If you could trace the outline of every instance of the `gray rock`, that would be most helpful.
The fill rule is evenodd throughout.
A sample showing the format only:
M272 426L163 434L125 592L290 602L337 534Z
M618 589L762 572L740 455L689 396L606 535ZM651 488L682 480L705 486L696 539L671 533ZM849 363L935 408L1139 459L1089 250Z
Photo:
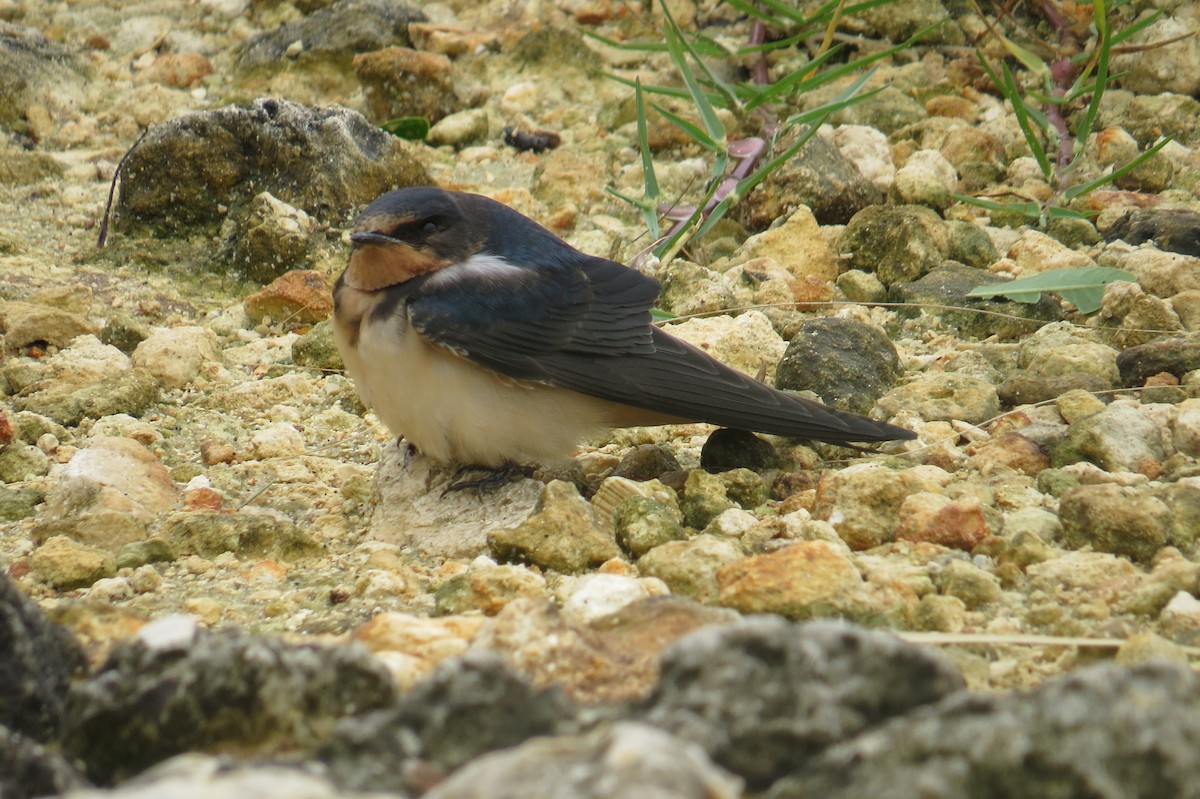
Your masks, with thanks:
M237 63L244 69L272 72L290 68L296 62L303 67L326 64L348 71L354 55L393 46L409 46L408 24L425 21L426 17L420 10L404 3L387 0L339 0L304 17L250 38L237 55ZM298 52L288 50L297 42L303 44Z
M84 787L87 783L79 773L55 748L43 745L0 724L0 794L7 799L31 799L64 793L72 789Z
M1131 245L1138 245L1152 240L1157 249L1200 257L1200 213L1186 209L1167 209L1151 208L1130 210L1106 230L1104 236L1105 240L1111 242L1120 239Z
M1200 333L1162 339L1123 350L1116 360L1122 384L1131 387L1142 385L1148 377L1164 372L1170 373L1179 378L1200 368Z
M848 223L839 240L839 250L846 259L845 267L875 273L885 285L914 280L928 273L946 259L949 249L949 235L944 223L935 211L921 206L886 206L876 205L861 209Z
M796 336L792 338L776 372L775 384L777 388L797 391L812 390L827 404L839 409L864 414L873 408L877 399L893 386L900 372L899 359L894 346L883 331L876 327L850 319L825 318L806 321Z
M1094 463L1107 471L1133 471L1156 477L1161 473L1165 454L1158 425L1127 401L1113 403L1100 412L1081 418L1070 425L1066 439L1053 452L1053 464L1059 467L1084 460Z
M1028 692L1003 695L959 694L931 707L914 711L831 749L806 763L804 772L777 783L766 795L767 799L850 799L856 797L951 799L962 797L1064 797L1109 796L1115 797L1196 796L1200 745L1200 683L1186 666L1159 662L1131 668L1110 664L1084 669Z
M226 748L265 756L281 750L314 750L330 739L336 723L343 717L387 706L396 699L396 687L388 672L359 646L322 647L289 645L275 639L249 635L232 628L213 633L200 629L190 617L165 617L143 628L134 640L116 645L103 666L88 680L73 686L68 698L63 737L64 752L84 763L91 779L103 783L122 780L170 756L191 750Z
M755 188L743 202L747 209L749 224L756 229L765 229L778 218L790 216L800 204L808 206L819 224L844 224L860 210L882 200L882 192L867 179L854 164L832 144L817 136L809 140L797 155L777 169ZM788 147L795 138L789 131L778 144L779 150Z
M39 608L20 592L4 572L0 572L0 683L5 687L0 693L0 727L34 741L47 742L57 738L64 708L65 697L72 677L85 669L86 661L83 649L69 631L48 621ZM9 772L0 767L0 776Z
M315 246L315 223L307 213L278 199L265 190L256 196L246 205L231 213L222 229L222 262L232 265L234 271L258 283L267 283L289 271L310 267Z
M672 452L658 444L644 444L635 447L625 454L611 476L624 477L633 480L642 481L654 479L667 472L680 470L680 465Z
M263 98L246 107L230 107L186 115L154 127L128 157L120 182L120 198L116 206L113 229L127 233L142 230L164 237L186 236L194 232L215 233L228 210L235 210L265 191L282 201L332 225L350 221L355 210L391 188L430 183L428 176L401 141L377 128L359 114L340 107L311 108L274 98Z
M711 472L722 472L734 469L743 469L759 470L771 468L779 462L779 455L771 443L749 431L722 428L715 431L708 437L701 451L701 468Z
M333 780L341 787L354 790L421 792L430 774L448 774L487 752L516 746L534 736L554 734L568 728L577 712L558 688L537 689L511 671L495 655L473 654L443 663L434 674L417 684L393 707L350 718L337 725L333 739L320 753Z
M515 748L476 760L424 795L426 799L519 799L558 796L576 799L617 799L636 796L640 799L737 799L742 795L740 781L712 764L700 749L647 725L626 722L602 727L583 735L535 739Z
M326 777L306 768L267 763L236 764L228 757L217 757L201 754L187 754L174 757L140 774L137 778L112 789L73 790L62 795L62 799L156 799L162 797L187 797L191 799L227 799L231 797L256 797L262 799L406 799L403 795L350 792L337 787Z
M834 114L832 121L836 124L866 125L890 134L921 121L927 117L924 106L908 94L892 86L886 86L881 91Z
M967 298L967 293L978 286L998 283L1003 281L983 269L976 269L952 262L943 262L918 280L898 283L892 286L889 298L894 301L914 304L914 309L900 309L904 315L916 315L921 312L920 305L928 305L962 307L963 311L944 308L930 308L927 312L935 315L947 326L969 336L980 339L995 335L1000 338L1011 339L1028 335L1046 321L1054 321L1061 318L1061 310L1055 301L1045 296L1036 304L1013 303L1002 299Z
M27 135L43 132L32 129L27 117L28 111L35 106L44 107L49 99L52 106L62 99L57 96L79 90L85 78L81 70L83 60L68 47L49 41L39 30L0 21L0 122L0 129Z
M704 629L682 638L664 655L660 681L651 696L633 711L633 716L702 746L715 762L744 778L750 786L761 789L783 775L804 771L821 750L884 721L963 690L963 679L948 661L884 633L872 632L842 623L826 621L796 624L772 617L759 617L732 624Z

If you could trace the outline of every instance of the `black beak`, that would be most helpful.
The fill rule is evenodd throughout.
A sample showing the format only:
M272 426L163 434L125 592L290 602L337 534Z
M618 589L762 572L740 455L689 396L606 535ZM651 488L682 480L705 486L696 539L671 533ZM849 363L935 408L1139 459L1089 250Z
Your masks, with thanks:
M360 231L350 234L350 240L354 246L375 245L379 245L384 246L395 243L395 240L381 233L370 231Z

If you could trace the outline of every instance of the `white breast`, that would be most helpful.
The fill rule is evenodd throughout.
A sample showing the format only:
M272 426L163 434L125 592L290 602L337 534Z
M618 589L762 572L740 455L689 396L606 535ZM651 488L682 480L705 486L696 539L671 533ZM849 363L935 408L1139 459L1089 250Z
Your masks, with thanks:
M402 436L427 456L446 462L494 466L550 462L567 458L581 439L613 423L610 403L574 392L510 379L432 345L418 335L399 313L386 320L371 320L367 313L360 325L357 346L350 347L350 330L343 324L335 324L335 338L349 374L363 400L395 435Z

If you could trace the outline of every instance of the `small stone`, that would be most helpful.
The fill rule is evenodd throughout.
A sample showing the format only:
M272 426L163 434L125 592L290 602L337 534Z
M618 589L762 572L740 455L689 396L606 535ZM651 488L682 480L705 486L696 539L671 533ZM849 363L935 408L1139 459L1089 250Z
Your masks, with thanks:
M899 526L896 532L896 540L929 542L955 549L970 551L987 537L991 532L984 516L981 502L973 497L956 500L930 492L917 492L906 497L899 510Z
M221 463L232 463L236 458L237 454L235 448L227 441L212 439L205 439L200 446L201 461L206 465L210 466Z
M399 47L389 47L384 49L363 53L354 57L353 64L354 70L362 86L369 118L377 124L398 117L424 117L433 124L454 111L458 103L451 71L451 62L446 56Z
M677 471L681 468L672 452L660 445L654 444L643 444L635 447L625 454L611 475L637 481L653 480L666 472Z
M567 784L576 795L679 797L683 799L736 799L741 795L740 780L714 765L702 750L652 726L627 721L600 727L584 734L535 737L519 745L476 758L425 794L426 799L522 799L527 796L559 796Z
M717 477L702 470L692 470L687 477L680 505L684 522L687 526L697 529L703 529L716 515L736 505L727 495L725 484Z
M103 578L113 577L116 573L116 561L111 553L75 541L65 536L53 536L31 552L30 560L34 573L45 583L59 590L67 590L86 587Z
M1171 516L1170 509L1160 500L1143 489L1113 485L1082 485L1068 491L1061 500L1059 514L1063 527L1063 538L1069 546L1077 548L1090 546L1097 551L1122 555L1141 562L1149 562L1166 543Z
M599 519L592 505L581 497L574 485L553 479L545 488L532 515L522 524L515 528L493 530L487 534L488 545L499 561L520 560L568 574L596 567L605 561L621 556L609 524Z
M310 559L321 554L321 547L306 533L281 514L244 508L234 513L218 510L201 510L172 513L164 521L161 535L179 555L198 555L211 559L229 551L242 559L261 559L269 557L294 562Z
M995 385L988 380L971 374L943 372L923 375L911 382L893 389L878 399L877 404L886 414L894 416L904 411L915 413L927 421L963 421L973 424L985 423L1000 413L1000 400Z
M1138 411L1136 405L1127 401L1115 401L1100 412L1082 418L1070 425L1066 439L1054 452L1054 466L1061 466L1085 460L1095 464L1108 471L1133 471L1155 478L1162 473L1162 463L1165 458L1162 440L1157 423Z
M906 205L902 206L870 206L858 212L847 225L839 241L839 250L848 258L845 267L876 274L885 285L915 280L942 263L947 256L949 243L946 225L934 210L922 206Z
M974 610L1000 600L1002 596L1000 584L997 578L965 560L953 559L933 574L934 583L940 593L961 600L969 610Z
M267 316L289 328L312 324L328 319L334 310L329 286L323 274L313 270L293 270L285 273L258 292L247 298L242 305L247 315L253 322L260 322Z
M864 414L873 408L876 400L894 385L900 373L899 359L894 345L880 328L850 319L825 318L806 321L790 341L776 371L775 385L779 389L815 392L826 403L838 409Z
M566 596L562 599L562 611L564 620L577 625L586 626L631 604L652 596L650 584L656 582L632 577L601 573L585 575L560 588L559 593Z
M711 602L716 599L718 592L717 574L721 567L741 559L743 554L740 548L729 540L709 535L698 535L690 539L671 541L656 547L642 556L637 562L638 572L642 577L655 577L666 583L672 593L686 596L701 602Z
M1185 643L1190 643L1200 636L1200 599L1185 591L1178 591L1159 614L1158 627L1161 633L1171 639Z
M195 52L163 53L157 56L150 66L136 73L134 77L135 85L155 83L174 88L188 88L198 85L202 80L213 72L213 65L203 54Z
M711 472L721 472L742 468L757 470L770 468L778 462L778 454L771 444L753 433L746 431L722 428L713 432L706 441L701 452L701 468Z
M194 326L184 326L175 328L159 328L137 346L132 355L134 365L144 369L169 389L178 389L190 384L200 376L204 364L221 362L214 334L205 328Z
M292 344L292 359L299 366L308 367L327 372L339 372L344 370L344 365L334 339L332 321L324 321L316 324L307 332L298 337Z
M966 604L956 596L933 594L927 594L921 598L914 615L913 626L914 630L953 633L961 631L965 625Z
M477 610L488 616L495 616L510 602L522 597L543 598L547 596L546 579L539 574L525 566L492 564L481 568L472 567L466 576L469 609Z
M1015 262L1023 274L1030 275L1055 269L1091 267L1097 264L1086 254L1070 249L1047 235L1035 230L1026 230L1020 239L1011 246L1006 255Z
M841 550L824 541L810 541L793 544L771 553L740 559L721 568L717 573L718 589L717 604L747 613L775 613L792 618L802 619L841 614L859 601L863 590L863 580L857 568Z
M864 464L829 473L822 478L817 490L817 501L813 513L815 518L827 520L837 531L839 536L854 550L865 550L893 540L899 522L898 515L899 509L907 496L920 491L939 493L939 487L916 470L893 471L870 464Z
M100 336L101 342L114 347L125 353L132 353L140 343L151 335L151 327L143 321L135 318L126 312L114 310L108 318Z
M18 302L0 303L0 328L3 328L7 348L22 348L38 342L43 342L60 348L65 347L78 336L95 334L100 332L82 315L44 305Z
M669 541L685 539L684 530L676 516L669 508L650 497L628 497L618 506L614 516L616 541L624 550L636 558Z
M488 137L489 129L487 112L483 109L468 109L450 114L435 123L430 129L425 140L432 146L451 146L457 148L486 141Z
M303 436L292 423L278 422L269 425L255 432L251 438L251 448L256 459L281 458L297 456L303 454L305 449L305 444Z
M49 458L38 448L18 441L0 449L0 483L13 483L27 481L49 473Z

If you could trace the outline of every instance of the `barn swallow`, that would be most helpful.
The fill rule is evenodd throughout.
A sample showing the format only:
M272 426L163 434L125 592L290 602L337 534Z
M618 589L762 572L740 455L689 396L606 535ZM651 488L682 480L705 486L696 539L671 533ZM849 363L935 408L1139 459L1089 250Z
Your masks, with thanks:
M361 397L391 431L434 460L496 469L565 459L581 439L604 428L695 422L841 444L916 438L912 431L835 409L774 389L733 369L652 324L650 310L660 294L660 281L616 262L581 253L532 220L487 197L418 186L386 193L369 205L357 219L348 266L335 284L335 338L347 370Z

